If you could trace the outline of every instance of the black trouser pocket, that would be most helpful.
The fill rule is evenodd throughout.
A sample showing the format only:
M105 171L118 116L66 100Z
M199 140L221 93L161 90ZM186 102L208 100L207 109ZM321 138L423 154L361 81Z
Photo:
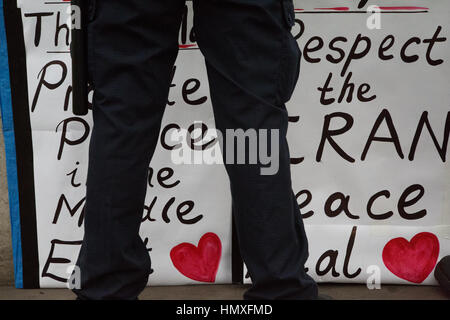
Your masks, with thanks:
M285 103L290 100L294 91L299 77L300 69L301 52L296 41L288 30L285 37L282 53L282 60L280 70L279 83L280 103Z
M280 0L282 7L282 15L284 26L286 27L286 31L283 36L283 44L281 52L282 59L279 72L279 95L280 103L283 104L290 100L299 77L301 53L297 43L291 33L291 29L295 24L295 12L293 0Z

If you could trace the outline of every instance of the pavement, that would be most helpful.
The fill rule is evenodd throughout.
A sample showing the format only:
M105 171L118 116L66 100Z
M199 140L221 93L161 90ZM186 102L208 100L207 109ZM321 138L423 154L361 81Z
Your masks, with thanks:
M381 289L369 290L365 285L355 284L320 284L319 289L320 293L330 296L336 300L450 300L450 297L443 293L439 287L432 286L392 285L383 285ZM243 285L199 285L195 286L179 286L149 287L144 290L140 297L140 300L241 300L243 292L249 287ZM38 289L34 290L16 289L9 286L0 287L0 300L74 300L75 296L71 291L64 289Z

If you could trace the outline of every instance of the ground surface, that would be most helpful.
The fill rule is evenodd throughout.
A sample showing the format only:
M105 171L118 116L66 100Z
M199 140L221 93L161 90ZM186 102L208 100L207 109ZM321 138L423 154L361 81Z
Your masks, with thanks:
M337 300L441 300L450 299L438 287L422 286L400 286L388 285L384 286L379 290L369 290L363 285L350 285L324 284L320 286L320 293L328 295ZM240 300L247 287L239 285L214 285L208 286L205 285L201 286L183 286L157 287L147 288L140 297L141 300L206 300L210 299L217 300ZM74 296L69 290L59 289L48 289L30 290L16 289L9 287L0 287L0 300L10 299L13 300L73 300Z

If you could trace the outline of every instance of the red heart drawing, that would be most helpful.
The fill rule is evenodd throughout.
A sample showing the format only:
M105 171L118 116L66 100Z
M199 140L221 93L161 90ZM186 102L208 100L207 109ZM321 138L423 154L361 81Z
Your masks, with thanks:
M387 268L394 274L400 278L415 283L422 283L434 269L439 255L439 240L434 234L425 232L415 235L410 242L403 238L396 238L389 241L384 247L382 255L383 261Z
M182 243L173 248L170 253L171 260L178 271L187 277L194 280L204 282L215 282L215 280L220 261L222 248L221 242L218 236L213 233L207 233L201 237L197 247L189 243Z

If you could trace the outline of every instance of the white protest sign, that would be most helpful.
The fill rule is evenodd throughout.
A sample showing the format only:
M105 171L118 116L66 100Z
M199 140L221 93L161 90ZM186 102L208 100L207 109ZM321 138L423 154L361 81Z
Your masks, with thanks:
M319 281L348 282L365 282L379 270L382 283L412 283L435 284L432 273L437 259L450 253L450 217L448 152L450 92L450 58L449 31L450 3L445 0L412 4L408 1L364 1L312 0L295 2L297 22L292 31L303 53L299 83L288 108L291 122L288 135L292 159L293 189L297 195L309 239L310 255L307 265L309 274ZM44 287L63 287L68 276L67 269L76 260L82 235L83 209L91 115L76 118L71 112L70 90L71 80L67 9L68 3L63 1L20 0L24 31L33 147L40 285ZM150 165L148 190L140 235L146 240L154 271L149 284L182 284L205 283L203 275L187 277L176 268L169 251L183 243L198 244L203 235L215 234L218 238L202 238L221 246L222 250L214 279L215 283L230 283L232 275L231 201L227 176L222 165L172 165L169 150L160 143ZM188 2L187 20L180 36L180 50L160 139L164 141L173 124L186 128L200 120L212 129L214 124L203 58L195 43L191 41L192 11ZM416 251L420 247L427 253L424 259L417 258ZM365 11L372 5L380 5L369 12Z

